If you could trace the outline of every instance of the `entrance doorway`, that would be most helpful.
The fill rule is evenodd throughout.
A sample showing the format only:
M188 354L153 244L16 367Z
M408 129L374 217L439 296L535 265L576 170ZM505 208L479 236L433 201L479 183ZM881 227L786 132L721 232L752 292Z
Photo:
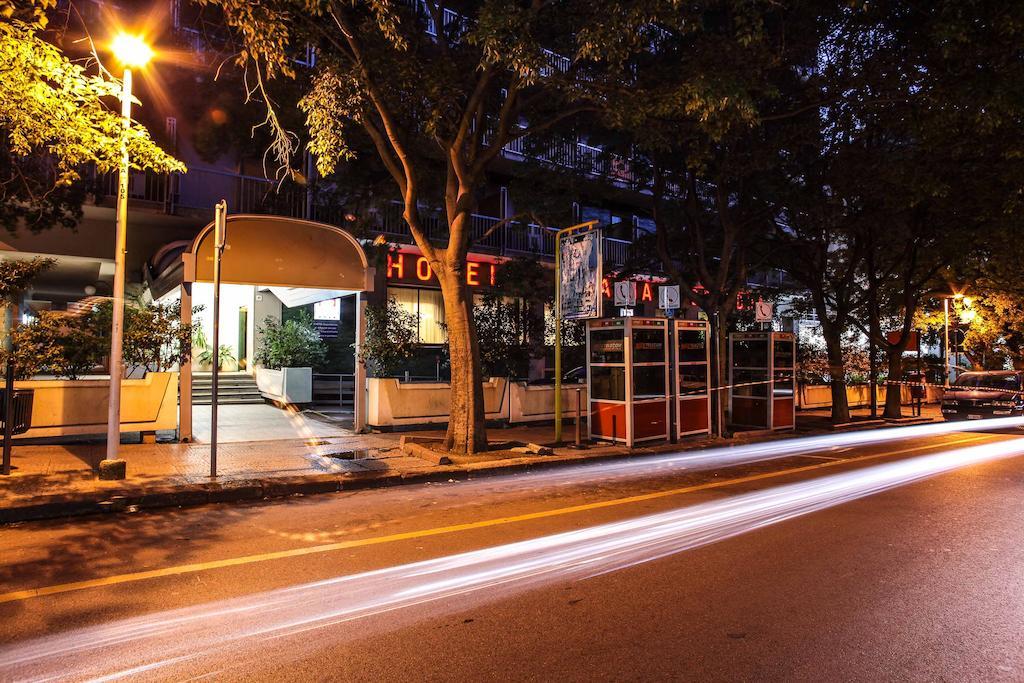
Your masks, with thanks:
M238 326L237 349L238 366L239 370L246 370L248 366L248 346L247 342L248 334L248 308L243 306L239 308L238 315Z

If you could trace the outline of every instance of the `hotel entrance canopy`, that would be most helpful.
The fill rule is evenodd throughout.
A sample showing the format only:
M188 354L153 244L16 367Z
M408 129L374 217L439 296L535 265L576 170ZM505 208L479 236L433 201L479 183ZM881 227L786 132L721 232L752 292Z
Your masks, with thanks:
M340 296L354 293L358 295L373 290L374 269L369 266L364 249L356 238L342 229L325 224L288 217L238 214L226 216L226 241L221 263L221 283L226 284L250 285L284 289L329 290ZM212 282L214 262L214 224L210 223L195 238L187 251L182 254L183 269L181 314L183 323L191 323L191 284L199 282ZM179 439L192 440L191 397L191 363L184 363L181 369ZM365 425L365 368L356 362L354 428L359 432ZM361 297L356 309L356 344L362 345L365 334L364 309L366 300Z
M227 220L227 238L221 265L221 281L225 284L249 284L265 286L336 290L355 292L371 291L373 287L373 270L369 268L365 252L355 237L340 228L315 222L283 217L259 215L228 215ZM214 239L212 222L198 234L189 250L183 254L185 282L213 282Z

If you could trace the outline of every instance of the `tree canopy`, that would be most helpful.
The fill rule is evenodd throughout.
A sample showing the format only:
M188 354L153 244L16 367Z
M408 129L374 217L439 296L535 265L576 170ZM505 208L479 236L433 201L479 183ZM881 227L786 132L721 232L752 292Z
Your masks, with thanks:
M97 65L72 62L57 47L43 38L48 2L6 2L0 8L0 51L0 220L9 231L25 226L36 231L56 224L71 225L79 218L84 192L76 185L85 166L92 164L100 174L119 168L121 142L125 139L133 168L163 171L185 171L184 165L164 152L151 138L146 128L134 122L125 134L117 104L122 84Z

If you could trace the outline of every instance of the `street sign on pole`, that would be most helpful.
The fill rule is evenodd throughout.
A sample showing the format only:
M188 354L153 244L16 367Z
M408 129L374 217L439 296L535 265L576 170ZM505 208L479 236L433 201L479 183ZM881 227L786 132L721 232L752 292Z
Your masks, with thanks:
M601 317L602 243L600 230L595 229L597 221L593 220L560 230L556 233L555 266L555 393L554 397L555 441L560 443L562 434L562 413L561 326L562 317L573 318Z
M758 300L755 306L755 322L762 323L771 322L773 315L773 307L771 303L762 300Z
M680 287L677 285L672 285L668 286L660 286L658 290L659 294L659 308L666 310L666 311L680 308Z
M614 305L617 307L632 307L636 306L637 292L635 282L627 281L614 282Z

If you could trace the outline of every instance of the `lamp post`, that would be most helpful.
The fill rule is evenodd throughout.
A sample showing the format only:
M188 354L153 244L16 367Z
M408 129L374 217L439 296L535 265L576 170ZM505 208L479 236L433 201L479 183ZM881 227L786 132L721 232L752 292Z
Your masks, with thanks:
M967 306L971 306L971 299L965 299L963 292L956 292L951 295L943 296L944 330L944 344L943 349L944 359L944 386L948 388L950 385L950 379L953 369L957 367L959 353L957 351L953 359L952 368L950 363L951 359L949 350L950 340L949 328L950 320L950 312L949 303L951 299L958 300L964 300ZM958 347L959 343L958 336L959 331L958 318L954 323L954 344Z
M115 57L124 66L121 97L122 135L116 215L116 236L110 359L109 363L110 377L106 458L109 462L118 460L120 435L120 408L121 382L123 375L123 333L128 190L130 163L128 147L128 134L131 126L132 68L144 66L153 56L153 51L140 37L120 33L113 41L112 48Z

